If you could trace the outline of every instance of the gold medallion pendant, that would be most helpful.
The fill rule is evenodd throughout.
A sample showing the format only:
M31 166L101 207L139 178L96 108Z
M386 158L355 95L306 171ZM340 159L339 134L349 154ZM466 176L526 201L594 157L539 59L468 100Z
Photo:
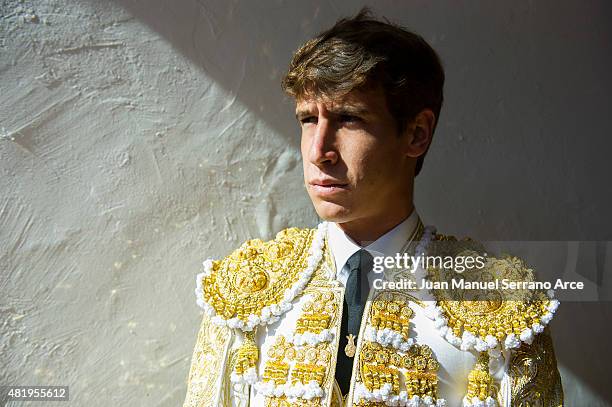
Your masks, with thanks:
M346 355L351 358L354 357L356 350L355 340L355 336L353 334L349 334L346 338L347 338L348 342L344 349Z

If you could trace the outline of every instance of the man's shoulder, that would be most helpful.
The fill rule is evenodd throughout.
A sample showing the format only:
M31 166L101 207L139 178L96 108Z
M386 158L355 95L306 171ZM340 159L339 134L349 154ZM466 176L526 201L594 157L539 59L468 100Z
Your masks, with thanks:
M322 259L324 235L321 225L317 228L301 228L293 227L282 230L276 234L275 238L267 241L256 239L247 240L238 248L220 260L207 259L204 263L204 272L198 274L196 293L198 303L218 324L250 331L254 326L271 322L284 313L290 305L292 300L303 290L304 286Z
M427 251L427 260L436 264L428 269L428 278L439 283L442 288L434 293L436 299L428 311L430 317L436 321L436 327L448 341L464 350L475 349L480 352L487 351L496 357L501 350L519 348L523 343L530 345L537 335L542 333L552 318L559 304L553 297L554 293L538 285L534 270L521 258L508 253L498 254L488 245L471 238L462 238L436 233ZM441 258L439 264L434 261Z

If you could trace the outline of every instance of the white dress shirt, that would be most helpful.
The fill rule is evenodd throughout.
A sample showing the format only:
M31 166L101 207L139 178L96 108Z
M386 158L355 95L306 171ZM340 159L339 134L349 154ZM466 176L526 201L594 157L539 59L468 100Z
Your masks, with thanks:
M375 241L362 248L355 241L345 234L343 230L335 223L330 223L328 230L328 242L330 250L334 258L336 269L336 278L344 287L348 278L350 271L344 266L349 258L355 253L363 248L369 252L373 257L380 256L395 256L395 254L401 252L407 242L407 240L414 232L418 224L419 216L414 208L411 215ZM368 278L371 284L373 278L378 277L373 273L369 273Z

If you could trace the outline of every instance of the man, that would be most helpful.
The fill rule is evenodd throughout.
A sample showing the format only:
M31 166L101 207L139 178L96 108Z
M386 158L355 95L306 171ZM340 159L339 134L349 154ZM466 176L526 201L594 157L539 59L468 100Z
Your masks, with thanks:
M205 311L192 360L185 406L339 406L344 405L459 406L562 405L562 390L547 326L558 302L532 292L511 302L505 297L474 302L447 291L433 293L415 288L424 282L440 283L457 277L456 269L443 266L386 269L385 281L413 281L408 289L372 287L378 277L373 268L379 256L449 254L455 259L466 253L476 256L485 250L475 242L455 240L424 227L413 205L413 183L421 168L439 118L443 97L444 74L437 54L419 35L370 17L365 9L354 18L339 20L332 28L304 44L295 54L282 86L296 101L296 114L301 126L301 149L306 189L319 216L325 220L316 230L291 228L280 232L273 241L250 240L222 261L205 261L205 272L197 276L198 303ZM533 279L531 272L517 258L487 258L477 273L478 278Z

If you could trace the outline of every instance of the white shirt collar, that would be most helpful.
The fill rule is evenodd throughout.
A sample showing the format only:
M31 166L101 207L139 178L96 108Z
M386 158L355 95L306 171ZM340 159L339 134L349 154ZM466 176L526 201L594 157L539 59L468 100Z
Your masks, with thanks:
M375 241L364 247L369 252L374 256L393 256L401 250L418 225L419 216L414 208L411 215ZM328 230L328 243L335 262L337 278L344 286L348 277L348 272L343 268L349 257L362 248L357 243L344 233L340 227L335 223L330 223Z

